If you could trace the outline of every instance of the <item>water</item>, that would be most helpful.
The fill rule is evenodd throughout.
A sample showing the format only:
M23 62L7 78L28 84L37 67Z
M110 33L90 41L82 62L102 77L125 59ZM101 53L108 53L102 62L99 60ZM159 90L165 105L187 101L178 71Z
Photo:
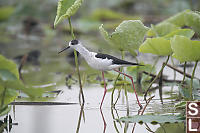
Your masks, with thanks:
M16 36L16 40L6 44L1 44L3 49L0 50L1 54L2 54L9 58L12 58L19 54L23 54L31 50L36 49L40 50L41 54L39 59L40 65L26 64L23 69L23 77L26 84L32 85L53 84L52 88L58 90L62 90L63 93L59 94L53 101L74 103L78 104L66 105L42 105L38 106L28 105L16 105L14 110L9 113L12 118L14 123L18 123L18 125L13 126L11 132L16 133L71 133L76 132L78 125L81 108L78 102L79 91L78 82L69 89L65 85L65 80L66 74L74 74L73 63L69 63L69 57L67 60L65 54L57 55L57 53L65 43L62 37L50 40L46 42L40 38L36 38L35 40L24 40ZM81 117L79 132L82 133L91 132L100 133L104 131L108 133L115 133L116 129L114 126L114 122L116 122L117 128L121 133L126 129L128 133L132 131L133 123L128 124L128 126L123 123L119 123L115 121L116 118L127 116L127 112L130 116L136 115L139 108L136 102L135 95L132 93L128 93L129 107L129 113L127 111L126 100L124 96L124 92L122 92L119 100L116 106L116 110L113 109L114 114L112 114L111 103L111 94L109 91L105 98L102 110L102 115L99 107L105 89L98 84L91 84L85 83L83 87L85 97L84 116ZM174 99L168 99L170 95L164 93L171 91L171 86L163 87L163 103L162 105L161 103L158 89L150 95L155 95L154 99L150 103L144 113L161 114L176 114L179 112L173 107L176 102ZM103 43L101 48L98 43L94 46L90 45L94 43L94 38L84 37L84 36L80 38L88 42L88 46L94 48L94 51L98 49L102 50L107 44ZM155 56L149 56L149 54L139 54L138 59L151 64ZM90 74L97 73L96 70L92 70L86 65L84 61L81 61L81 72L87 74L89 68ZM145 124L136 124L135 133L141 132L142 133L146 133L150 132L146 128ZM168 68L163 71L168 77L169 79L173 79L174 72ZM159 124L155 125L149 124L148 125L152 131L156 131L160 126ZM162 63L166 59L161 57L157 65L158 71ZM172 91L177 94L179 92L176 85ZM177 73L176 75L177 79L182 79L182 75ZM115 53L116 52L106 48L105 52ZM145 105L142 95L139 98L142 104ZM192 73L192 68L187 69L187 73ZM115 92L115 100L117 95L117 89ZM105 127L103 118L105 121L107 126ZM197 69L196 75L200 74ZM102 42L100 38L97 42ZM113 85L108 85L109 89ZM177 60L174 64L178 64Z

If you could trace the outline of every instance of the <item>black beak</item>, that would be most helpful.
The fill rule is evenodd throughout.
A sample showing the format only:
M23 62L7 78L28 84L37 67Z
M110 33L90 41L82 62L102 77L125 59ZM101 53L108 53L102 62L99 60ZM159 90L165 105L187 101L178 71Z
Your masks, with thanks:
M69 46L65 48L58 52L58 54L59 54L64 51L68 49L69 48L71 47Z

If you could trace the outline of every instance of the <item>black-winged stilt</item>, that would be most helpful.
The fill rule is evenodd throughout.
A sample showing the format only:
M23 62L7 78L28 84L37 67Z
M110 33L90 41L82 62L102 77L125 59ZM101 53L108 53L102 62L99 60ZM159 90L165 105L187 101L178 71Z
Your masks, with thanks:
M72 48L79 52L84 58L89 65L90 66L95 69L103 71L102 72L102 77L104 82L104 86L105 90L104 93L100 106L101 109L102 105L102 104L107 91L106 86L106 84L104 76L104 71L113 70L121 74L122 74L130 79L132 83L132 86L134 90L139 107L142 108L142 106L140 102L139 101L136 90L134 84L133 79L131 76L121 72L118 70L116 69L125 66L137 65L141 66L140 64L136 63L134 63L119 59L113 56L106 54L91 52L86 49L81 43L80 41L75 39L69 42L69 46L63 49L59 52L57 53L60 53L68 49L68 48Z

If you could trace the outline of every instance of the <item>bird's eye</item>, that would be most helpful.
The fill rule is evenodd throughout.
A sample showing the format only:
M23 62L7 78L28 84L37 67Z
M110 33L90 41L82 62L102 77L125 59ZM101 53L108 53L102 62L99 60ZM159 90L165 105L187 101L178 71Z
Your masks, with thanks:
M76 40L72 40L71 43L71 45L77 45L78 44L78 40L74 39Z

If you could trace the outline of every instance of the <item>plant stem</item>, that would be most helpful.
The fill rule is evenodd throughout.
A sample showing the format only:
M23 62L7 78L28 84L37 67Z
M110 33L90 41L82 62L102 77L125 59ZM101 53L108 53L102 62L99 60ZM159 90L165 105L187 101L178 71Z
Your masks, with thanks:
M191 91L190 89L190 95L192 99L192 95L193 85L193 80L195 73L196 68L198 63L198 61L196 61L192 74L190 87Z
M75 62L76 68L78 75L79 82L80 92L82 97L83 105L85 101L84 99L84 96L82 87L81 78L80 74L79 67L78 59L76 50L74 50ZM68 20L70 28L72 38L75 39L75 37L72 26L71 22L71 18L69 16Z
M153 84L160 76L160 75L162 72L167 63L168 63L170 55L169 54L165 63L164 62L161 69L157 75L150 84L146 91L144 97L145 102L146 101L146 97L149 90Z
M114 82L114 85L111 96L111 106L112 104L111 108L115 106L115 104L113 102L114 96L114 92L116 88L116 84L118 79L120 75L120 73L119 73L116 78ZM120 70L121 72L121 69Z
M184 74L183 79L181 84L183 84L185 80L186 74L186 66L187 62L185 61L184 65L184 69L183 74Z
M125 82L124 87L126 100L127 108L127 116L129 113L129 104L128 100L127 89L126 80L126 76L124 76L124 80ZM121 51L121 56L123 61L124 59L125 53L123 52L125 51ZM123 72L123 67L122 70Z

